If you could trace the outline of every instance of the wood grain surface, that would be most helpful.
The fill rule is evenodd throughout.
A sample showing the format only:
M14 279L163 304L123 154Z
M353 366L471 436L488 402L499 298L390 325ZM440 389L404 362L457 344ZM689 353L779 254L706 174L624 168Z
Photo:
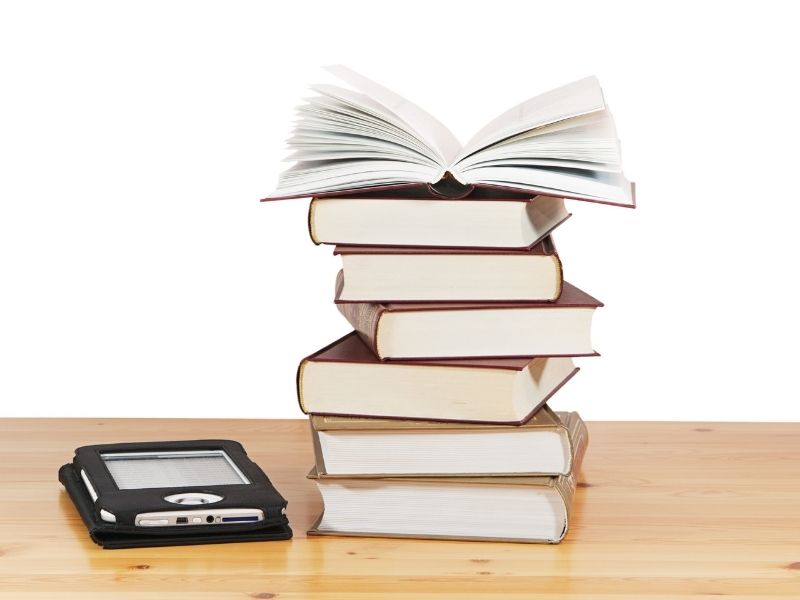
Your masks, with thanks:
M350 599L407 597L416 599L533 598L613 599L676 598L800 598L800 423L589 423L590 442L567 539L558 546L517 544L304 536L322 506L314 484L304 478L313 460L307 422L289 420L0 419L0 597L100 599L167 598L219 599L300 598ZM241 441L289 501L289 517L296 537L289 541L106 551L94 545L57 478L58 467L71 459L74 447L94 443L198 438L223 436Z

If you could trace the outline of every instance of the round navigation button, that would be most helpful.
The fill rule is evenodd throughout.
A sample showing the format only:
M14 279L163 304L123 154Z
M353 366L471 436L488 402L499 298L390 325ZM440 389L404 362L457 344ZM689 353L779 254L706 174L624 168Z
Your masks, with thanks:
M167 501L175 504L188 505L195 505L210 504L218 502L224 499L220 496L215 494L194 492L189 492L170 495L163 498Z

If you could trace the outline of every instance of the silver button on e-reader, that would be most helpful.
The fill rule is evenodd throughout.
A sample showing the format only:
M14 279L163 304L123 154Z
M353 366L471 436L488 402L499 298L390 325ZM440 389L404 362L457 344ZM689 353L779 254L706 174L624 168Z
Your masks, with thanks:
M215 494L194 492L189 492L185 493L180 493L167 496L164 498L167 502L184 505L199 505L216 503L224 499L220 496Z
M160 526L169 524L169 519L140 519L137 525L144 526Z

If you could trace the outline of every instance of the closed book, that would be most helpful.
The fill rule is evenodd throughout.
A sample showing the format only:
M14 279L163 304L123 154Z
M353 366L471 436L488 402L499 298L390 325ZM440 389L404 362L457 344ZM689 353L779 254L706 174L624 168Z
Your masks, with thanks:
M308 222L310 237L317 244L424 247L528 248L538 243L570 216L565 207L563 198L543 196L528 196L494 198L481 195L462 200L443 199L424 195L395 195L387 197L373 194L361 196L326 198L313 198L309 208Z
M546 405L521 426L504 426L423 421L355 418L332 416L312 415L310 419L317 473L331 477L418 476L568 475L572 469L574 456L581 453L588 440L587 428L577 412L554 412Z
M418 538L541 543L559 543L566 534L569 526L569 516L576 488L576 478L584 454L578 454L571 474L552 477L434 477L416 478L378 477L369 479L328 477L319 475L314 468L309 475L317 484L324 503L323 513L308 531L309 535L343 535L377 537Z
M340 311L380 359L408 359L474 357L595 356L591 341L591 322L594 311L603 304L567 282L563 282L561 294L555 302L514 302L370 303L348 302L339 299L345 279L340 271L337 280L336 304Z
M509 359L442 359L419 361L380 361L356 333L352 332L303 360L299 366L297 376L298 401L305 413L386 418L508 424L521 424L531 417L549 398L577 372L572 360L566 357L515 358Z
M559 297L562 285L562 266L550 236L532 248L520 250L502 250L439 248L414 249L397 247L363 246L337 246L333 252L341 256L343 265L343 281L338 301L373 302L476 301L489 302L530 301L554 301Z

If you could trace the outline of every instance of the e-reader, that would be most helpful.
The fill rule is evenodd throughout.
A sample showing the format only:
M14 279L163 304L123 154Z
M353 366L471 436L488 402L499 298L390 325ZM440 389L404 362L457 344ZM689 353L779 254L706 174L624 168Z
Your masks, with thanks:
M202 543L248 539L268 533L285 536L271 539L285 539L291 535L286 516L286 503L260 468L248 457L240 443L230 440L194 440L182 441L130 443L84 446L76 449L73 462L63 466L59 475L95 541L109 547L101 538L144 540L148 538L163 542L178 539L180 543Z

